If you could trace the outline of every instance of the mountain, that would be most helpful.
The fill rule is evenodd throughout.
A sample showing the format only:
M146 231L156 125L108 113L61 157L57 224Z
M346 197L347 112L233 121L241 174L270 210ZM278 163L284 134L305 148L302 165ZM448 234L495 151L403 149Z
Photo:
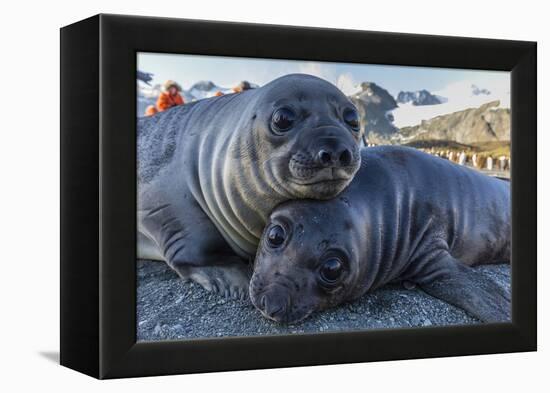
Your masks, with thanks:
M410 127L404 127L392 137L392 142L401 144L424 140L438 141L452 141L464 144L473 144L485 142L500 141L510 141L510 109L499 107L500 101L493 101L476 108L472 108L444 115L438 116L429 120L424 120L418 125Z
M186 103L215 96L217 93L228 94L235 93L234 88L229 88L221 87L210 81L205 80L194 83L189 89L184 89L180 91L180 94ZM137 110L138 116L141 116L149 105L155 105L157 99L162 89L161 85L159 84L152 86L146 81L143 80L138 76L137 80L145 83L137 83ZM236 86L237 88L244 85L252 89L260 87L259 85L246 81L242 81Z
M363 82L360 86L360 91L349 97L358 109L361 119L361 125L369 142L378 143L387 140L394 134L399 130L393 123L393 118L390 112L397 107L397 103L391 94L387 91L373 82Z
M398 144L448 142L464 144L473 144L506 141L510 141L510 110L500 106L500 100L487 101L496 95L486 89L468 84L464 86L462 95L444 94L447 99L422 89L414 92L401 91L395 99L387 90L373 82L362 82L358 88L359 91L349 97L357 107L361 118L361 125L369 142L380 144L394 143ZM188 89L181 92L186 103L213 96L218 92L225 94L234 92L233 88L220 87L213 82L208 80L195 83ZM143 114L147 105L154 105L161 90L161 85L148 86L139 81L138 86L138 116ZM255 88L259 86L250 83L250 87ZM459 98L467 95L467 100Z
M258 88L258 85L247 81L243 81L239 84L231 88L221 87L217 85L211 81L199 81L191 86L191 87L186 93L193 97L194 101L195 100L212 97L218 93L226 94L230 94L235 92L234 88L238 88L244 84L250 89Z
M137 92L138 98L152 98L156 99L160 93L162 88L160 84L157 84L153 86L140 84L138 82L137 87Z
M430 105L437 105L447 101L442 97L434 95L428 91L424 89L417 91L400 91L396 99L397 103L402 104L413 103L411 104L415 106Z
M510 108L510 92L508 87L504 86L495 85L490 89L485 86L476 85L466 81L460 81L449 84L441 90L436 92L431 92L432 95L440 99L442 103L435 105L414 105L411 101L407 103L399 103L399 107L392 111L394 119L394 125L399 128L418 125L424 120L428 120L439 116L461 111L467 108L477 108L489 102L500 100L500 107L505 108Z
M196 100L211 97L213 96L219 91L225 94L232 92L231 89L223 88L218 86L211 81L199 81L192 85L190 89L186 92Z

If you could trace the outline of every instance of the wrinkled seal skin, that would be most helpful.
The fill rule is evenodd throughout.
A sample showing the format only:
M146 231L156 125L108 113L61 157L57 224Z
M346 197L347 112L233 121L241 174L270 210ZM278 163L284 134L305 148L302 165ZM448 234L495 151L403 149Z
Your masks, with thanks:
M490 280L475 273L471 265L510 262L510 196L509 183L410 148L388 146L363 149L361 167L350 186L331 201L300 200L283 203L272 212L259 246L249 290L252 302L266 317L279 322L293 323L302 320L314 312L352 300L387 283L394 282L416 285L433 296L460 307L481 320L490 322L508 320L511 312L509 293ZM327 286L320 271L333 256L342 261L343 272L335 284ZM277 224L284 229L284 241L279 247L271 245L268 235Z
M300 198L333 198L349 184L360 165L359 142L361 134L344 121L342 112L354 106L338 89L329 83L313 76L295 74L282 77L258 89L203 100L174 108L138 122L138 257L165 260L182 278L194 280L207 289L233 297L247 297L251 269L243 262L253 257L268 215L275 206L285 201ZM297 116L292 126L287 132L275 132L271 123L274 112L281 108L291 108ZM320 151L326 160L319 162Z

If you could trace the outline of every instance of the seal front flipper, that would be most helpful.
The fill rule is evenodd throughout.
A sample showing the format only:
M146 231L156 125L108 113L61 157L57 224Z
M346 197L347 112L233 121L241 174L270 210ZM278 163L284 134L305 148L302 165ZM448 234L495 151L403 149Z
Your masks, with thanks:
M237 257L236 259L223 261L219 266L215 265L195 266L188 263L175 263L173 269L185 280L189 279L199 284L207 290L224 296L229 298L245 300L248 295L248 289L251 273L249 266Z
M505 322L510 321L511 305L509 292L488 277L481 274L446 253L435 265L440 269L440 276L427 282L420 282L421 289L433 296L463 309L473 316L484 322Z
M140 235L139 239L151 239L150 243L156 245L157 253L181 277L185 280L191 280L198 283L207 290L232 298L246 298L251 273L246 261L237 256L202 210L196 204L190 203L184 208L178 205L176 200L169 203L156 204L152 207L143 209L138 212ZM151 252L152 247L144 247L146 243L142 241L138 250L138 257L148 257Z

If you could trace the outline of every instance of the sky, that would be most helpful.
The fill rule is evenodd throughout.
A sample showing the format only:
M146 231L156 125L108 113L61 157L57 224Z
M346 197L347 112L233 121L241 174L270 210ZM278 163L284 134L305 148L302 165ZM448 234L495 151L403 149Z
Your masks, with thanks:
M483 87L509 91L509 73L500 71L488 71L400 66L358 64L285 60L173 54L146 53L140 52L138 56L138 70L154 73L153 84L161 83L168 79L174 79L186 89L199 80L210 80L222 87L232 87L242 80L246 80L262 85L280 76L290 73L306 73L315 75L328 80L339 87L345 92L362 82L369 81L377 83L395 96L400 90L411 91L426 89L432 92L443 91L447 86L463 81Z
M417 124L422 120L468 108L477 107L489 101L501 100L501 107L510 107L510 73L501 71L455 69L385 65L358 64L308 61L193 55L150 53L139 52L137 62L139 71L153 73L152 85L160 84L169 79L177 81L184 89L188 89L195 83L202 80L208 80L223 88L232 88L244 79L261 86L278 77L291 73L302 73L311 74L327 80L342 90L345 94L350 95L358 91L358 85L362 82L374 82L385 89L395 98L400 91L414 91L425 89L448 100L445 104L425 106L402 105L394 111L395 125L399 127ZM477 96L472 95L472 84L489 90L492 94Z

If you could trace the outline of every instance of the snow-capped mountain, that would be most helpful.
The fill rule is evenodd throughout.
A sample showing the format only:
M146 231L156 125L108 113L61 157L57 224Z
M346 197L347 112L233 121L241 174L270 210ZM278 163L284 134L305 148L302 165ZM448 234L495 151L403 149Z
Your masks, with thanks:
M391 94L385 89L373 82L364 82L360 84L360 91L350 96L350 98L358 109L361 119L361 124L364 132L372 137L373 141L377 138L388 138L398 130L393 123L392 111L397 108L397 103Z
M430 105L437 105L446 102L446 98L434 95L427 90L424 89L416 91L400 91L397 96L396 101L400 104L413 103L411 104L415 106Z
M477 140L500 140L509 136L509 117L510 91L506 86L482 86L465 81L449 85L440 91L432 92L425 89L414 91L400 91L396 98L381 86L373 82L362 82L349 96L359 110L362 126L369 141L376 143L386 143L392 141L411 141L422 138L459 140L463 142ZM203 80L195 83L180 92L186 103L211 97L219 93L230 94L235 92L234 88L245 82L236 83L231 87L222 87L210 80ZM162 90L159 84L149 85L140 80L138 84L138 116L143 114L147 105L154 105L158 96ZM257 89L258 85L250 83L250 87Z
M137 86L137 90L138 98L157 98L161 91L161 85L159 84L152 86L140 83L138 83Z
M197 100L212 97L219 93L224 94L230 94L235 92L234 88L240 84L235 82L234 87L222 87L215 84L214 82L205 80L197 82L190 87L186 92L193 100ZM252 88L258 88L259 85L245 81L239 83L246 83Z
M451 85L436 94L423 90L412 92L401 92L395 100L383 87L371 82L363 82L361 86L361 92L351 95L350 99L354 102L360 113L362 126L369 142L374 143L404 143L420 140L448 140L463 143L509 140L510 130L509 96L506 91L498 95L486 88L473 88L472 84ZM501 96L505 103L500 101Z
M438 116L427 120L423 120L420 124L413 126L401 128L399 132L392 136L392 141L401 144L413 141L425 140L432 141L451 141L463 144L474 144L482 142L503 141L510 141L510 110L506 108L500 108L500 101L492 101L475 108L470 108L459 111Z
M491 88L483 87L465 81L452 84L447 86L442 90L430 93L437 97L445 97L445 101L437 105L415 105L411 102L405 103L400 103L398 108L392 111L394 119L394 125L399 128L417 125L424 121L443 115L460 111L471 108L477 108L489 102L499 101L501 108L510 108L510 94L509 90L500 88L500 92L496 86Z
M227 94L233 92L231 88L224 88L217 85L211 81L199 81L194 84L187 90L187 94L188 94L196 100L207 98L214 96L218 92L222 92L220 93Z
M142 116L145 112L146 108L150 105L155 105L157 98L161 91L161 85L157 84L153 86L141 82L137 84L137 115Z
M207 98L212 97L219 93L224 94L230 94L235 92L234 88L223 87L216 85L213 81L203 80L195 83L188 89L181 89L180 94L186 103ZM162 90L162 86L160 84L150 85L138 77L137 90L138 115L142 115L145 111L145 108L150 105L155 105L156 101ZM236 87L243 83L247 83L252 88L258 88L259 85L245 81L237 83L233 84Z
M183 89L180 93L186 102L189 102L211 97L219 93L226 94L234 93L234 87L221 87L210 81L205 80L194 83L189 89ZM138 97L150 98L157 97L162 90L160 83L153 86L147 85L143 83L138 83ZM259 88L257 84L247 82L251 88ZM240 85L236 82L235 87Z

